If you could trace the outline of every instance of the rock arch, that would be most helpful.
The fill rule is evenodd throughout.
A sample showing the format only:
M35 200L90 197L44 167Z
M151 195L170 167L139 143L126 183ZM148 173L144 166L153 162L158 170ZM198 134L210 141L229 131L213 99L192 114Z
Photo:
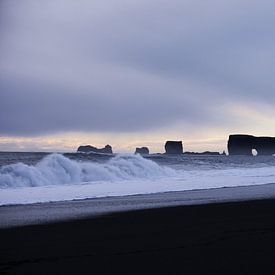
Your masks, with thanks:
M229 155L251 155L252 157L252 151L254 148L257 152L257 155L271 155L275 154L275 137L257 137L250 135L231 135L229 136L228 145L228 151Z

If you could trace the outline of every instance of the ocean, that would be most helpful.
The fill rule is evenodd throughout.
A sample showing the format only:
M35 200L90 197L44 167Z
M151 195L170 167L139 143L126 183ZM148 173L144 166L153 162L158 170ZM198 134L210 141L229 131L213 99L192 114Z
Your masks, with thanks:
M143 157L139 155L129 154L118 154L114 155L96 154L70 153L58 154L24 152L26 153L0 152L0 205L23 204L56 201L62 201L91 198L159 193L164 192L245 186L275 183L275 156L233 156L181 155L176 156L157 154Z

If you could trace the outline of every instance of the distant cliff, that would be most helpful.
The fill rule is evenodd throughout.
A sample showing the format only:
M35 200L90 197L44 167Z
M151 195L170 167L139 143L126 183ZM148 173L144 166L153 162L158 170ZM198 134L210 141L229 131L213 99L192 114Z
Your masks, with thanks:
M102 153L113 154L112 147L109 145L107 145L103 148L97 148L93 146L89 145L85 145L87 146L79 146L77 150L77 152L88 153L92 153L90 152L97 153Z
M136 154L146 155L149 154L149 150L148 147L140 147L142 148L137 147L135 151L135 155Z
M182 141L167 141L165 145L165 153L168 154L183 154L183 146Z
M228 145L228 151L229 155L252 155L252 151L254 148L257 152L257 155L271 155L275 154L275 137L257 137L250 135L231 135L229 136Z

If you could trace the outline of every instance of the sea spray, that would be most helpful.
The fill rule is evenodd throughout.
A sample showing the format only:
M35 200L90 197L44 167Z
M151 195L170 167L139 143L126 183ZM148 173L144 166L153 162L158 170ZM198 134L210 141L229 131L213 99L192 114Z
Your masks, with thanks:
M149 179L175 175L176 171L170 168L158 165L158 164L139 155L118 155L111 159L106 163L82 162L72 160L60 154L52 154L47 156L34 166L21 163L13 164L0 167L0 188L9 188L23 186L36 186L68 184L76 184L88 182L103 181L131 180L132 179Z
M173 157L164 155L150 156L155 161L136 155L119 155L102 159L102 156L85 156L77 154L67 154L70 158L57 154L48 155L42 159L38 156L41 161L36 164L30 164L28 159L34 160L32 153L24 153L26 163L7 164L0 167L0 205L57 201L116 196L122 196L177 191L192 190L254 185L275 183L275 165L273 157L258 158L248 157L191 157L181 156ZM23 153L13 153L21 157ZM2 153L6 159L8 154Z

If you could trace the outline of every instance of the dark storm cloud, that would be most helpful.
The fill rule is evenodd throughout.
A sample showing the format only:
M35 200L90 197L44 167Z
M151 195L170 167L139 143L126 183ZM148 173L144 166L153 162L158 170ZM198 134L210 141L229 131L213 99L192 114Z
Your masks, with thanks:
M155 129L168 124L172 121L177 121L179 117L183 117L195 123L204 123L204 117L209 117L208 108L202 108L198 111L193 109L197 102L192 103L189 99L190 104L186 104L187 100L181 94L167 95L169 92L165 86L163 94L163 87L159 86L148 89L142 85L137 87L133 86L130 93L126 93L120 92L117 88L113 88L111 93L109 94L91 87L90 88L93 92L67 88L64 92L64 87L50 86L45 84L23 83L21 81L20 86L16 84L1 85L1 96L2 100L1 107L1 111L0 122L3 134L19 134L26 135L33 134L50 133L65 130L81 130L87 131L91 130L100 131L135 131L151 129ZM158 94L154 93L155 89L158 89ZM125 79L125 86L128 83Z
M26 135L75 130L86 131L139 131L163 127L179 121L197 126L209 124L227 125L234 122L229 111L220 107L236 103L245 104L254 103L273 104L275 100L275 85L273 80L275 72L275 49L274 22L275 3L271 1L193 1L30 1L11 1L1 1L0 32L0 68L1 72L0 129L0 134Z

